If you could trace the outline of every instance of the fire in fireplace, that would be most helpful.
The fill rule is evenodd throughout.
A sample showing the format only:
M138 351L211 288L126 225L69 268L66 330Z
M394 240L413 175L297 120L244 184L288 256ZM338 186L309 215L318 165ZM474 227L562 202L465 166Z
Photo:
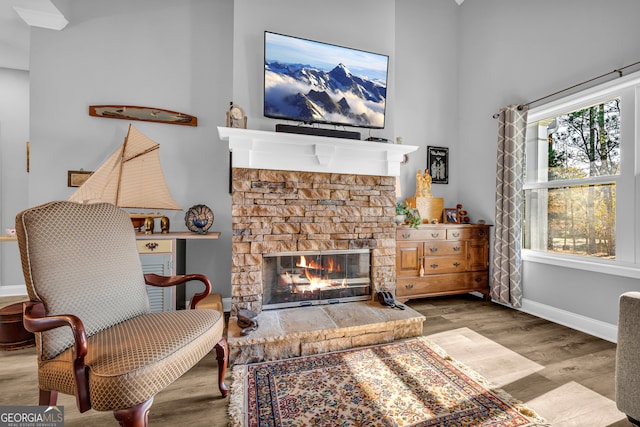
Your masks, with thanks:
M291 307L367 300L371 297L370 262L370 250L345 250L343 251L303 252L265 254L263 258L263 310Z

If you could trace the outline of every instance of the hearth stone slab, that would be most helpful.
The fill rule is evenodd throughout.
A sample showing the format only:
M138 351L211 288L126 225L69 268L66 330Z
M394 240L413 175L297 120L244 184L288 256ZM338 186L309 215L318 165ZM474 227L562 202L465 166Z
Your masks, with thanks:
M422 335L424 316L409 307L404 310L385 307L374 301L366 301L265 311L258 315L259 328L246 336L241 336L235 317L230 319L228 327L229 363L233 365L276 360L342 350L356 347L379 344Z

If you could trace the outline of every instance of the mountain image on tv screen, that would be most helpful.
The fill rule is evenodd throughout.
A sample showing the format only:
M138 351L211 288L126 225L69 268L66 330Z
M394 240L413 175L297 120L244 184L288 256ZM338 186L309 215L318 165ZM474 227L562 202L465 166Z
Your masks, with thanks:
M388 56L269 32L265 32L264 89L264 116L272 118L291 120L306 123L321 123L370 128L384 128L387 87Z

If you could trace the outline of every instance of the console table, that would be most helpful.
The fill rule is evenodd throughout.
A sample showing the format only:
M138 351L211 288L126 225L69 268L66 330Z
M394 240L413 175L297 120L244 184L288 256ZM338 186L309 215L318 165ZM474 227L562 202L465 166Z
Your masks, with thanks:
M476 291L482 293L487 301L490 297L488 269L489 257L489 225L462 224L424 224L415 229L405 226L398 227L396 231L396 274L397 278L396 297L400 301L416 298L465 293Z

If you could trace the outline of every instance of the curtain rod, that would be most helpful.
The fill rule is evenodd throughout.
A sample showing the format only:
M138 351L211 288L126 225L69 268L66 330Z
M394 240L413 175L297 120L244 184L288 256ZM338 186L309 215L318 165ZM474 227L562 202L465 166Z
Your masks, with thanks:
M618 78L623 76L623 70L640 64L640 61L639 61L632 64L619 68L598 76L566 88L534 100L527 103L518 105L518 110L522 110L524 106L529 106L540 101L554 96L562 93L576 88L612 74L618 73ZM492 117L496 120L499 116L499 113L495 113Z

